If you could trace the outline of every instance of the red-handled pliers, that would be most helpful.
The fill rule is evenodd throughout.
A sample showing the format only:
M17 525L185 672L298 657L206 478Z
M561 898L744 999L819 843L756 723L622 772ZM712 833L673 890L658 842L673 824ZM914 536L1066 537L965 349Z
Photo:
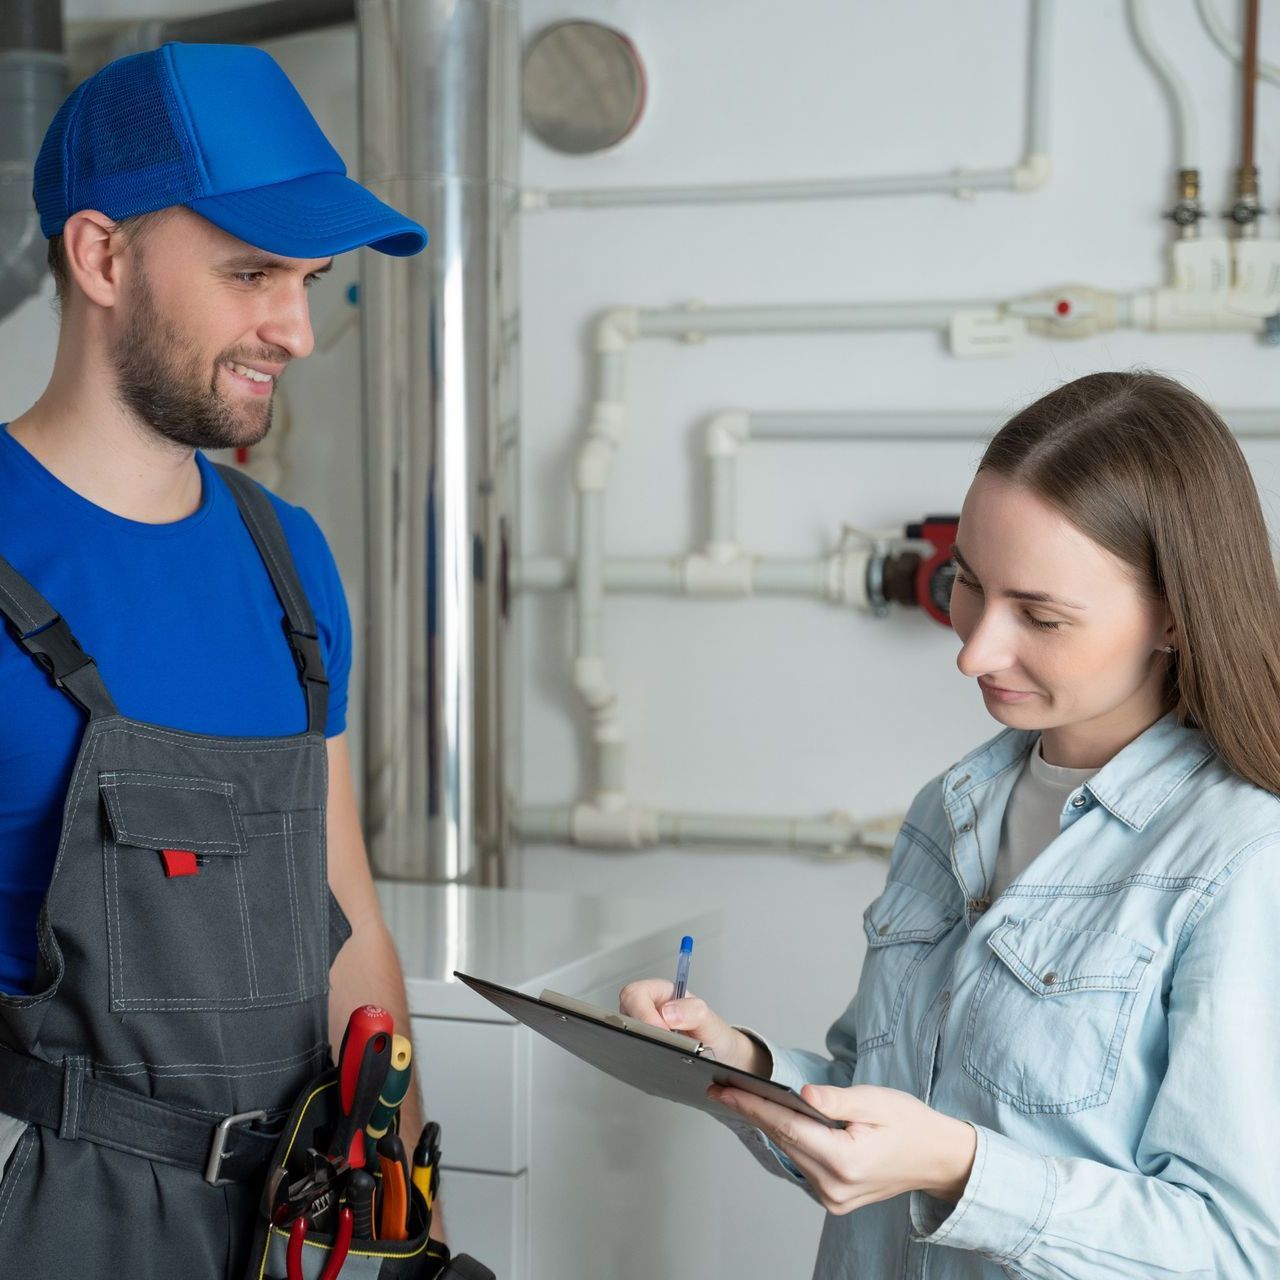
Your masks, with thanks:
M346 1259L352 1237L354 1220L351 1208L345 1204L338 1211L338 1226L333 1247L318 1280L336 1280ZM304 1280L302 1261L304 1244L311 1224L308 1216L304 1213L294 1220L291 1226L287 1254L287 1280Z

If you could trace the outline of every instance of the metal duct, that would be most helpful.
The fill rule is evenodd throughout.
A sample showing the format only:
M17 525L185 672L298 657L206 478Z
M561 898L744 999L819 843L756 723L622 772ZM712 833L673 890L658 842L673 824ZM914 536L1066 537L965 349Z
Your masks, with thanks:
M236 43L255 44L300 33L354 22L356 0L268 0L263 3L216 11L184 19L150 19L112 26L77 43L75 49L76 63L86 76L115 58L156 48L170 41L193 43Z
M62 26L61 4L45 0L0 0L0 320L37 292L47 276L45 243L32 195L34 164L45 132L67 92Z
M385 877L503 884L508 843L507 750L511 738L504 697L511 657L508 575L515 526L517 390L517 276L519 29L516 5L502 0L359 0L362 180L381 197L425 224L432 239L425 253L404 261L363 252L361 296L365 381L367 579L365 794L366 832L375 870Z

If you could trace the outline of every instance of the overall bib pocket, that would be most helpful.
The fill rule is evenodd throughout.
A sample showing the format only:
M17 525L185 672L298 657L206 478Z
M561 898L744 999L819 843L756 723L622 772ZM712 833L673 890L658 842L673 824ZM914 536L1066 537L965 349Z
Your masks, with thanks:
M332 915L321 846L321 812L317 809L242 814L233 784L212 779L137 771L102 772L98 781L107 823L103 841L111 1011L146 1012L242 1009L301 1002L327 991Z
M892 881L864 913L863 920L868 948L853 1008L859 1054L894 1043L910 983L923 960L943 936L959 922L960 910L936 899L904 882Z
M1063 1114L1102 1105L1109 1099L1134 1002L1154 950L1121 934L1065 927L1040 920L1008 918L987 938L991 953L980 975L967 1020L962 1055L965 1070L976 1083L1021 1112Z

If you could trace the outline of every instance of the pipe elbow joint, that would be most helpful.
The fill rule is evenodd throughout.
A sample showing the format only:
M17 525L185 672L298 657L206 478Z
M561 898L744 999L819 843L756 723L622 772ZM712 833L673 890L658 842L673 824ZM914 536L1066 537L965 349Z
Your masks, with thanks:
M607 711L615 702L615 694L608 680L603 659L595 656L575 658L573 665L573 684L593 715L598 716Z
M595 340L595 349L597 353L619 353L625 351L631 342L639 336L639 320L638 311L634 308L617 308L607 312L597 321Z
M1040 188L1046 184L1050 176L1051 164L1049 155L1045 153L1033 152L1024 157L1021 163L1015 167L1012 173L1012 189L1018 192L1027 192Z
M722 412L711 419L706 428L704 449L706 457L735 457L750 436L749 414L745 411L737 410Z

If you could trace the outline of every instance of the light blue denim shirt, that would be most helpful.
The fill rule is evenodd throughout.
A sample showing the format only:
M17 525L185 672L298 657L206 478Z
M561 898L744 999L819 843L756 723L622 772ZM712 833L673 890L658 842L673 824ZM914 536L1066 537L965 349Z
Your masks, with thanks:
M1179 726L1171 712L1128 745L1064 803L1059 834L994 903L985 900L1009 793L1036 734L1007 729L927 785L914 800L895 845L886 887L863 916L868 950L857 994L827 1035L828 1056L772 1046L775 1079L790 1084L873 1084L906 1091L977 1130L976 1158L962 1199L953 1207L917 1191L825 1220L815 1272L817 1280L995 1280L1006 1276L1048 1280L1196 1277L1230 1280L1280 1279L1280 800L1232 774L1199 731ZM769 1171L806 1186L790 1162L758 1132L740 1122L730 1122Z

